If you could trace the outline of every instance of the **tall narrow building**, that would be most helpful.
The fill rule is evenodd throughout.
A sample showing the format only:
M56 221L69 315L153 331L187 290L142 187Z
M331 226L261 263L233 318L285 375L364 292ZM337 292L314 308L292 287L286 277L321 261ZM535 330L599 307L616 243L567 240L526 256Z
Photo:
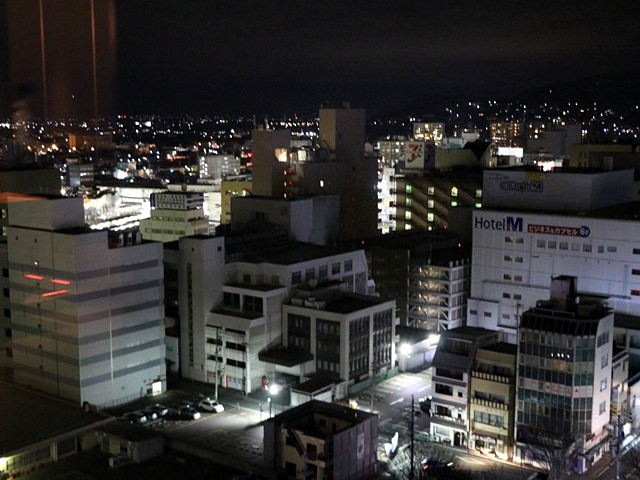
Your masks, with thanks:
M160 393L166 390L163 293L162 244L133 242L125 246L111 247L121 242L109 242L108 231L96 231L85 228L82 198L38 198L8 205L9 222L7 237L9 288L3 293L10 298L11 338L15 382L79 403L87 402L101 406L120 404L144 396Z

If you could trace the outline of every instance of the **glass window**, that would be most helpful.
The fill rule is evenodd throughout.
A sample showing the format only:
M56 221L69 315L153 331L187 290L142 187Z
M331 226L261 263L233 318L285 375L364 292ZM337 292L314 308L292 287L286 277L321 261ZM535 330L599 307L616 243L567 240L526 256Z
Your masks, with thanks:
M352 261L353 260L346 260L344 263L344 271L347 272L351 272L353 268Z

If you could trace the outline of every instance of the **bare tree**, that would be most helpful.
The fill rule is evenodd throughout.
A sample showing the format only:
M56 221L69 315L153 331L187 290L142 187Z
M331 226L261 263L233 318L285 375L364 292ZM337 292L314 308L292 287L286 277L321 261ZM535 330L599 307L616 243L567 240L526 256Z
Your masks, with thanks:
M472 480L473 476L467 470L451 469L448 468L430 473L428 477L425 477L422 465L422 461L430 461L442 465L455 464L455 456L452 451L432 442L424 441L416 441L414 444L414 457L413 474L412 476L410 446L404 446L400 448L392 460L390 460L388 466L387 477L396 480L419 480L423 478L435 479L440 478L451 480Z

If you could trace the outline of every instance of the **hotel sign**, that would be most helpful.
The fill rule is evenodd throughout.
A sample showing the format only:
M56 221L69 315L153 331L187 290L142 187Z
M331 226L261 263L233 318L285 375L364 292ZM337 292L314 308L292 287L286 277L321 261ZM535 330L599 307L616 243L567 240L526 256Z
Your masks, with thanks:
M578 237L588 237L590 234L590 230L587 226L575 227L557 226L537 224L529 224L527 228L528 233L545 234Z
M523 232L523 217L519 217L505 216L504 218L499 220L493 219L486 219L482 217L476 217L474 221L474 228L490 230L509 231Z
M539 193L543 192L543 181L525 181L521 182L511 181L501 181L500 184L500 189L505 190L520 192L528 192Z
M506 216L500 219L490 218L489 219L479 216L474 219L474 228L487 230L524 232L524 222L523 217ZM590 234L590 228L586 226L575 227L569 226L560 226L540 224L528 224L526 228L527 233L577 237L588 237Z

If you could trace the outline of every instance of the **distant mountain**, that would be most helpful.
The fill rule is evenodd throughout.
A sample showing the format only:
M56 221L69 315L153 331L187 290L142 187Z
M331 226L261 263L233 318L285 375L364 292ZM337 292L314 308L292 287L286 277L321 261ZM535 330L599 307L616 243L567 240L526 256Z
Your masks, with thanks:
M590 77L575 81L546 85L526 90L511 98L491 96L486 98L466 96L436 95L420 98L404 104L399 108L387 111L385 115L390 117L410 115L441 120L446 117L445 108L469 102L485 102L490 99L495 100L504 105L509 102L514 102L535 105L539 105L544 103L561 105L567 102L591 103L596 102L601 106L627 111L640 103L640 70L633 70L621 75L603 75Z
M603 75L591 77L580 80L549 85L527 90L520 93L516 99L522 102L529 102L533 103L546 102L550 103L559 101L590 102L596 102L615 107L624 107L640 102L640 70L629 71L622 75Z

